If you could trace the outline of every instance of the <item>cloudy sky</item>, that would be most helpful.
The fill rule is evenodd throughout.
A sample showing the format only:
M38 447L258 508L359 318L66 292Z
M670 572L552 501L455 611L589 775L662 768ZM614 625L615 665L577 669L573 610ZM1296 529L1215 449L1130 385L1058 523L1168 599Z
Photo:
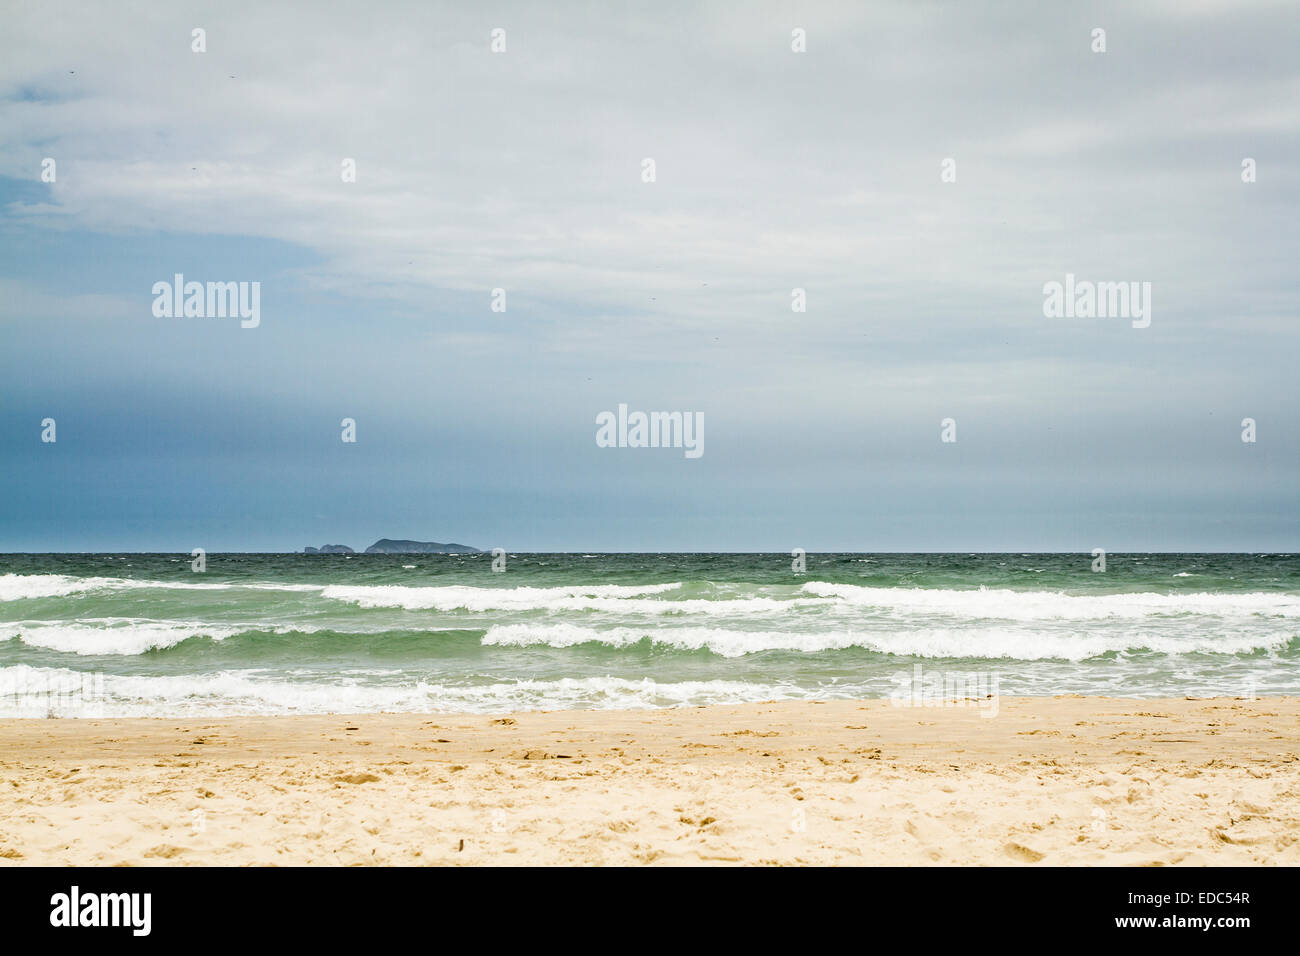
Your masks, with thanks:
M285 550L398 536L522 550L1300 550L1300 229L1300 16L1293 2L702 4L264 4L4 4L0 44L0 550ZM618 407L703 413L705 450L597 448L595 416ZM1043 285L1065 278L1152 283L1150 328L1119 318L1045 318ZM154 317L152 286L178 273L190 280L260 282L262 320ZM940 421L956 420L957 442L940 441ZM42 419L56 419L57 442L41 442ZM1257 442L1241 441L1244 417L1257 420ZM354 445L339 438L345 417L358 423ZM794 288L806 289L807 312L791 310ZM507 290L506 312L491 310L494 288ZM794 29L806 30L806 53L791 50ZM193 52L193 29L206 30L206 52ZM490 50L493 29L505 30L505 52ZM343 159L356 160L356 182L343 182Z

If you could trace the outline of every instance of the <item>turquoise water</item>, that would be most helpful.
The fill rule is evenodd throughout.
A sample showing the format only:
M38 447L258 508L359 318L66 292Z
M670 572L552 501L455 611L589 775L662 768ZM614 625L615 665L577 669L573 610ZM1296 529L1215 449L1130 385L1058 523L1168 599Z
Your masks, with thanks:
M418 712L677 706L764 700L892 696L928 680L1005 695L1098 694L1141 696L1300 694L1300 555L1111 554L1101 574L1088 554L811 554L802 573L782 554L524 554L507 556L505 572L493 572L491 555L208 555L205 572L193 572L189 555L0 555L0 716L87 716L405 711Z

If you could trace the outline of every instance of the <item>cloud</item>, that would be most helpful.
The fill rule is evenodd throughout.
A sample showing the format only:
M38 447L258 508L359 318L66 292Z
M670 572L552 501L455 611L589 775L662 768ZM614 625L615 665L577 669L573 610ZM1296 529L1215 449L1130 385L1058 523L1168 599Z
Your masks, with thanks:
M480 292L502 284L611 310L641 301L648 290L718 285L868 289L887 276L900 302L934 281L1014 290L1014 264L1049 246L1062 257L1105 236L1078 236L1060 216L1077 196L1095 196L1098 217L1122 218L1124 229L1169 228L1138 265L1152 273L1168 261L1215 252L1216 237L1178 236L1208 208L1241 201L1228 191L1168 193L1159 186L1193 168L1198 181L1235 183L1238 153L1257 150L1245 131L1296 139L1296 72L1205 78L1214 63L1185 64L1158 37L1189 26L1137 24L1127 45L1118 11L1114 53L1093 56L1077 19L1060 12L1010 18L947 6L939 15L902 3L869 15L841 6L809 23L811 50L799 57L788 49L792 19L779 8L687 11L670 20L576 7L497 7L489 14L411 6L359 16L345 6L286 8L233 3L209 24L208 53L189 52L189 27L205 18L171 11L132 17L93 4L77 9L75 33L29 11L11 29L3 80L10 94L41 82L63 99L10 103L11 131L0 165L9 176L30 176L36 152L62 160L53 203L86 228L257 235L308 245L322 253L321 286L378 282L416 298L436 288ZM1249 42L1252 58L1274 61L1286 47L1286 30L1266 35L1267 7L1254 16L1219 16L1194 35L1214 38L1229 65ZM508 53L490 54L487 33L494 24L508 29ZM680 297L675 307L727 319L725 302L702 306ZM1110 152L1126 156L1122 175L1087 165ZM1289 154L1260 156L1278 190L1281 170ZM956 157L958 184L939 183L939 161ZM1181 144L1177 158L1141 159L1169 139ZM657 183L639 182L640 161L650 155L658 165ZM358 162L358 183L339 181L344 157ZM56 77L52 63L79 69Z
M215 369L222 385L285 410L328 400L312 382L353 382L350 400L377 413L439 407L442 387L488 387L462 413L480 417L483 434L504 434L525 407L540 434L564 435L620 399L651 408L706 404L740 433L759 434L770 421L801 432L805 455L843 467L836 415L851 429L946 408L986 410L1006 436L1085 408L1120 436L1126 424L1244 401L1278 415L1298 411L1288 382L1296 346L1300 117L1296 18L1287 4L1166 3L1102 6L921 4L591 5L265 4L235 2L196 8L126 9L87 2L11 10L0 46L0 177L36 184L43 156L58 159L58 181L5 203L0 239L13 252L1 339L13 368L47 320L100 319L99 328L41 348L67 379L172 387ZM223 338L219 329L142 325L150 281L208 266L211 279L263 280L266 321L256 340ZM1069 272L1094 280L1152 281L1156 291L1152 329L1043 319L1041 289ZM490 313L489 293L508 289L510 312ZM776 468L779 448L736 456ZM1091 53L1090 30L1107 28L1108 53ZM790 29L808 30L808 53L790 51ZM1260 181L1242 184L1239 163L1255 157ZM207 29L207 53L190 52L192 28ZM494 27L507 30L507 53L489 52ZM86 237L110 237L114 248L91 256ZM807 290L808 312L790 312L794 287ZM356 159L358 181L341 181L343 159ZM956 160L957 182L940 181L944 159ZM656 160L656 182L640 181L645 157ZM711 456L728 441L710 424ZM1143 453L1130 434L1118 458ZM293 262L264 249L304 250ZM1177 473L1177 455L1155 467Z

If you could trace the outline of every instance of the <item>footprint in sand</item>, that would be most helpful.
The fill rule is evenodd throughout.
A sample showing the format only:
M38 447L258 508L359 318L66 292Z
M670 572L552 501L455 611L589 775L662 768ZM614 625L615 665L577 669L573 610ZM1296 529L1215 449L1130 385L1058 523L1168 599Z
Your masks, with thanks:
M354 774L339 776L334 778L335 782L358 785L370 782L376 782L381 779L377 775L369 773L354 773Z
M1010 842L1004 845L1003 850L1007 855L1016 860L1026 863L1036 863L1040 861L1044 858L1044 854L1018 843Z

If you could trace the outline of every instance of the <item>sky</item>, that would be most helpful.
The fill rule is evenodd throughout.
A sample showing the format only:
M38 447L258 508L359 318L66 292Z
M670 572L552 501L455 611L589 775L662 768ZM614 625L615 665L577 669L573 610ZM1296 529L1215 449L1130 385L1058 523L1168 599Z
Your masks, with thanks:
M3 4L0 37L0 551L283 551L396 537L532 551L1300 551L1300 229L1300 13L1292 2L966 3L273 4ZM597 446L596 416L619 407L702 415L705 450ZM1046 317L1044 286L1070 275L1093 282L1151 283L1149 327L1121 317ZM189 281L260 283L260 319L155 316L153 287L179 272Z

